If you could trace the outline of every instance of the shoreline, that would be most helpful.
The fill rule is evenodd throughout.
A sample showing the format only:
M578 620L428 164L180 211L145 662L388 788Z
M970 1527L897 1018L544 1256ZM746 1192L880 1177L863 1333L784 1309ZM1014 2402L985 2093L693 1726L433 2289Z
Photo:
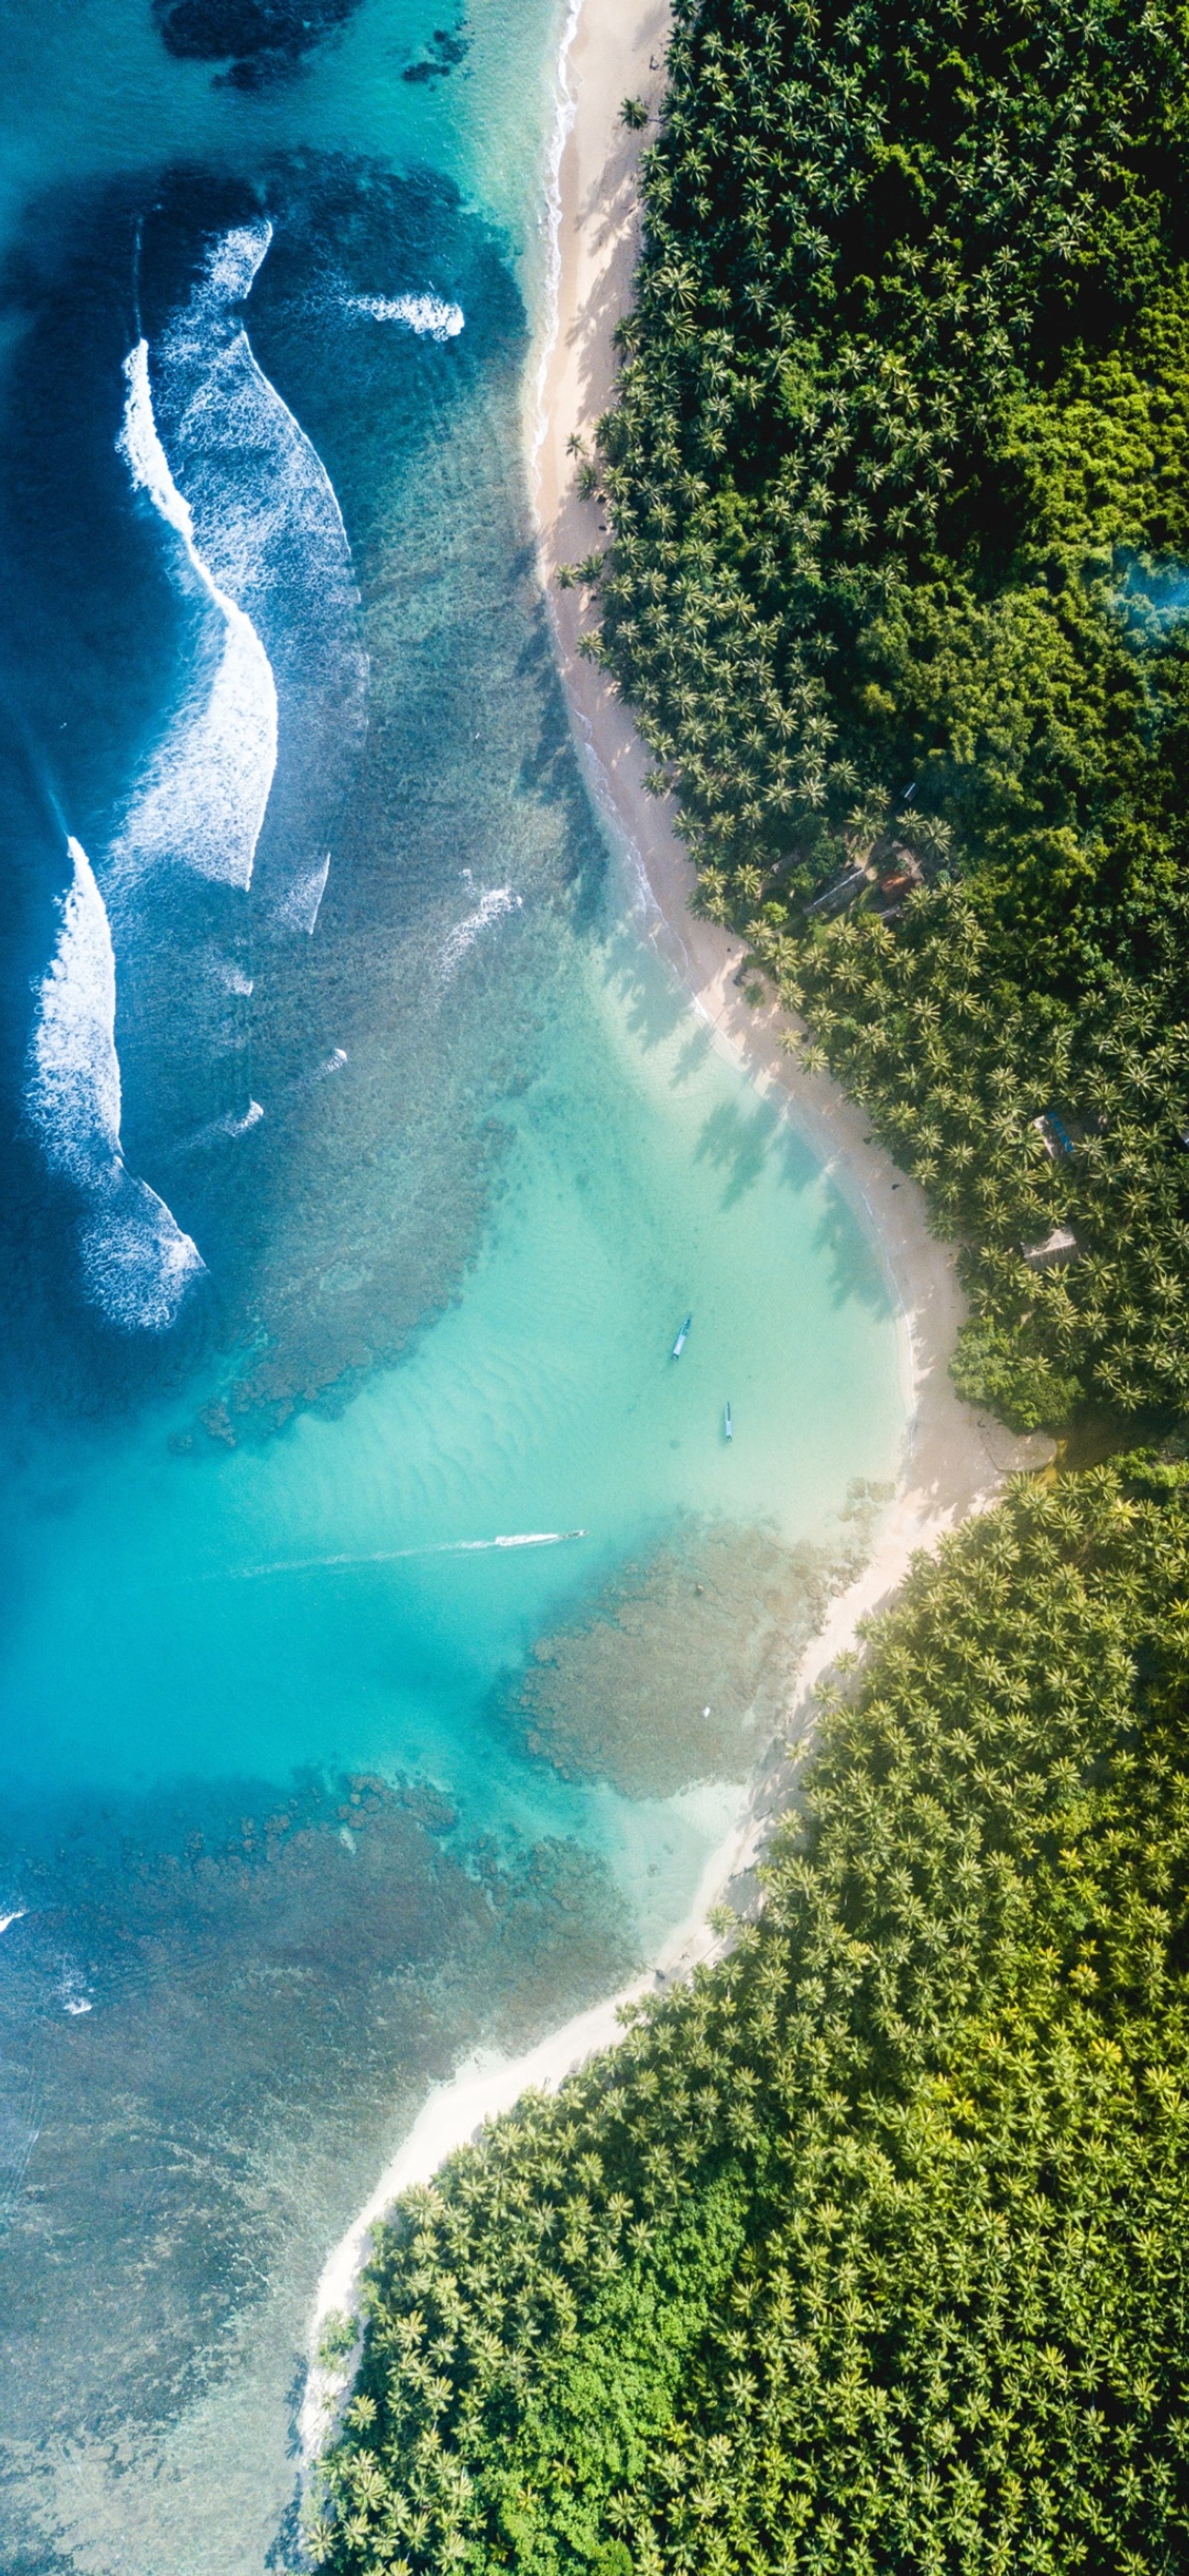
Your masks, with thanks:
M989 1507L1009 1472L1045 1463L1054 1447L1043 1435L1020 1440L958 1400L947 1371L964 1308L953 1252L929 1233L924 1193L864 1136L864 1115L827 1074L809 1075L780 1047L788 1017L775 1005L754 1011L734 985L744 943L688 911L695 872L674 832L671 803L643 791L651 758L609 681L575 649L587 615L578 592L557 590L556 565L590 554L601 534L597 505L577 499L567 441L585 438L611 401L615 372L614 328L629 306L638 245L637 166L646 137L619 124L623 96L640 95L654 114L663 89L668 10L664 0L568 0L555 71L556 111L546 164L546 303L526 381L525 442L542 585L572 729L588 787L631 876L639 931L666 960L715 1040L792 1119L854 1211L880 1260L898 1317L907 1427L900 1481L865 1568L834 1600L800 1664L783 1734L795 1740L821 1680L854 1641L860 1622L890 1601L918 1550L930 1550L969 1512ZM361 2334L357 2297L374 2227L404 2190L429 2181L447 2157L530 2090L556 2090L568 2074L619 2039L621 2010L710 1959L721 1945L707 1915L754 1868L775 1807L770 1764L756 1775L736 1826L708 1858L690 1910L649 1967L618 1992L578 2014L515 2059L484 2051L434 2087L356 2220L328 2257L318 2284L309 2339L310 2365L298 2421L303 2472L332 2437L357 2364ZM316 2357L328 2321L344 2314L357 2326L353 2349L330 2371Z
M696 873L675 831L673 801L648 795L642 782L654 764L612 682L576 650L591 613L580 589L558 590L555 569L595 551L604 532L597 503L578 499L568 441L580 437L589 450L596 421L612 400L616 370L614 329L630 305L640 234L636 172L649 132L631 133L618 120L624 95L640 96L653 120L663 92L667 0L580 0L568 19L559 69L561 139L551 211L558 242L548 268L557 303L545 326L529 437L541 578L574 737L593 799L635 879L642 933L667 961L703 1022L764 1095L785 1109L853 1208L879 1256L903 1326L909 1419L906 1470L862 1587L871 1590L877 1568L885 1579L868 1606L894 1588L912 1553L992 1498L1007 1473L1046 1462L1055 1447L1043 1434L1017 1439L992 1419L960 1402L947 1371L965 1309L953 1251L930 1232L925 1194L866 1134L866 1116L827 1073L809 1074L780 1044L791 1019L775 1003L753 1010L734 983L746 950L742 940L688 910Z

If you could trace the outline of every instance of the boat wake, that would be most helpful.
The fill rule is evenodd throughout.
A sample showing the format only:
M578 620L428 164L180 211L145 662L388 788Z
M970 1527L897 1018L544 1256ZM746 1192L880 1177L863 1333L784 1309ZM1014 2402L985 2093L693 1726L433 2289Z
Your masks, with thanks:
M150 1186L127 1171L121 1148L121 1086L115 1039L115 960L106 908L85 850L71 837L72 882L60 902L60 926L55 952L38 991L25 1096L25 1114L39 1139L48 1167L81 1190L86 1208L80 1246L85 1294L111 1321L126 1331L167 1329L175 1320L191 1286L205 1268L197 1248Z
M201 1581L229 1580L246 1581L317 1570L361 1568L423 1558L563 1545L588 1538L589 1532L581 1530L503 1534L489 1538L436 1542L362 1554L345 1553L276 1561L262 1566L233 1569L225 1574L213 1574L192 1578Z

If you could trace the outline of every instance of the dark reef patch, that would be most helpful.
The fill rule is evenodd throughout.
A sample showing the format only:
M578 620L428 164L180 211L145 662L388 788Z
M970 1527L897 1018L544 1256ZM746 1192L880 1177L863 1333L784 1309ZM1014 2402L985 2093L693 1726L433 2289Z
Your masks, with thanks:
M403 70L401 79L412 84L422 84L446 76L464 61L470 49L470 39L461 34L461 21L452 29L435 29L426 52Z
M167 50L177 59L228 64L223 78L237 88L258 89L295 73L303 60L345 24L359 4L359 0L257 0L154 0L154 15Z
M48 2436L140 2445L158 2439L233 2366L253 2310L275 2281L310 2270L309 2211L328 2242L347 2224L383 2165L393 2127L467 2047L494 2036L513 2050L547 2018L588 2001L633 1964L621 1907L601 1866L570 1842L507 1845L461 1834L450 1806L432 1786L361 1774L330 1781L310 1771L283 1786L253 1779L178 1783L144 1795L53 1795L35 1805L6 1795L0 1845L0 1891L9 1910L0 2011L0 2304L9 2326L0 2456L14 2487L0 2518L1 2563L19 2563L26 2445ZM280 2348L275 2367L291 2374L297 2351ZM292 2318L295 2347L308 2280ZM297 2180L308 2155L311 2189Z

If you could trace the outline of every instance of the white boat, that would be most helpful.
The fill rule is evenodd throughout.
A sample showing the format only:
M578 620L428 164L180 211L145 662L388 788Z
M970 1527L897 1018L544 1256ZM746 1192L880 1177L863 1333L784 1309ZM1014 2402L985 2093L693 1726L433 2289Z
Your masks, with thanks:
M681 1357L692 1323L692 1313L686 1315L674 1343L671 1356L675 1360Z
M733 1438L733 1422L731 1406L729 1400L725 1403L723 1425L725 1439L730 1442Z

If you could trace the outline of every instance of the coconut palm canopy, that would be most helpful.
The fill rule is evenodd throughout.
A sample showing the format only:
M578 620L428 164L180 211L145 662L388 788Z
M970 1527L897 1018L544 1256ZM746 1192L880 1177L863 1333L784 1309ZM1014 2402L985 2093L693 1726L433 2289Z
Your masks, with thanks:
M1189 1740L1185 1727L1189 1469L1132 1462L1048 1488L1029 1483L916 1576L855 1698L829 1713L803 1819L785 1827L767 1868L768 1906L725 1962L643 2013L618 2051L500 2123L397 2212L370 2273L365 2361L312 2536L324 2562L345 2576L511 2567L532 2576L879 2570L1172 2570L1189 2550L1188 2016Z
M1185 873L1189 804L1189 123L1183 19L1170 5L753 7L715 0L678 11L663 132L645 159L647 239L616 409L601 426L601 467L613 528L590 645L617 675L677 795L708 910L736 924L933 1200L940 1226L966 1241L977 1316L963 1348L962 1384L1022 1426L1062 1423L1087 1398L1132 1410L1189 1403L1189 1338L1184 1334L1189 1167L1175 1142L1189 1102ZM1084 1113L1085 1140L1054 1168L1030 1128L1056 1092ZM1087 1256L1075 1271L1037 1285L1020 1247L1068 1223ZM838 920L815 900L867 864L868 892Z

